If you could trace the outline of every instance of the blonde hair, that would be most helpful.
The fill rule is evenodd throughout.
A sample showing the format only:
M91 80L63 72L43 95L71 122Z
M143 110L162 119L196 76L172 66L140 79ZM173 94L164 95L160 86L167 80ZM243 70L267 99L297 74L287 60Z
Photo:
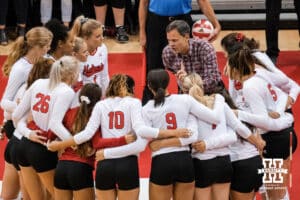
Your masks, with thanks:
M129 93L127 89L127 85L126 80L127 82L127 76L123 74L115 74L117 75L113 75L109 82L108 89L107 87L106 93L106 97L121 97L130 96L133 95Z
M76 58L75 58L71 56L63 56L58 60L53 63L50 74L50 80L49 89L52 90L60 83L63 82L72 81L76 79L79 71L79 63Z
M73 52L78 53L80 49L81 49L85 42L83 38L79 37L75 37L74 39L73 46Z
M51 42L53 35L47 28L43 27L36 27L29 30L24 37L19 37L14 43L12 47L12 51L9 54L3 66L3 71L4 75L9 76L12 67L15 62L22 57L26 55L29 50L36 46L43 47Z
M209 96L205 95L204 94L203 81L199 74L195 73L192 73L190 74L184 78L182 85L182 87L188 90L189 94L190 95L196 99L198 101L206 106L210 108L212 108L214 104L214 95Z
M85 18L84 16L80 16L76 18L73 24L73 26L70 32L72 36L76 36L84 38L85 37L89 38L92 35L93 31L97 29L102 27L102 24L96 20L94 19Z

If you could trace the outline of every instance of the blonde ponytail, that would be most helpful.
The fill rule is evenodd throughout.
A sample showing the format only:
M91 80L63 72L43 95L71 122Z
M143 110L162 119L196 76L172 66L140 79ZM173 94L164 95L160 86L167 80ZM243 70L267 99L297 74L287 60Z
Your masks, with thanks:
M14 63L22 57L26 55L30 49L31 49L36 46L42 47L50 43L53 37L52 33L47 29L44 27L36 27L29 30L24 37L19 37L15 42L12 47L11 51L8 56L3 66L3 71L4 75L9 76L9 74Z
M94 19L85 18L84 16L80 16L76 18L73 24L73 26L70 32L71 32L71 36L75 37L76 36L84 38L86 37L88 38L92 35L93 31L97 29L102 27L102 25L101 23Z
M62 82L64 82L68 84L70 82L72 82L76 79L79 72L79 63L76 58L75 58L71 56L63 56L58 60L53 63L50 74L50 78L49 89L52 90L59 84Z

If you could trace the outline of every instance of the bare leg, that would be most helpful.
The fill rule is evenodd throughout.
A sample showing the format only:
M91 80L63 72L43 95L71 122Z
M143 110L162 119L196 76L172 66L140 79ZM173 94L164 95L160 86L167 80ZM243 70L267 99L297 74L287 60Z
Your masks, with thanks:
M39 176L42 183L47 190L50 194L52 197L53 199L54 197L54 177L55 169L47 171L46 172L38 173L38 177Z
M194 188L195 182L190 182L192 183L177 183L175 184L174 193L173 199L176 200L192 200L194 195L194 191L195 187Z
M242 193L235 191L231 190L230 193L230 199L233 200L253 200L254 196L255 196L255 192L253 191L249 193Z
M211 187L207 187L205 188L195 188L194 195L194 200L211 200L212 198L212 194L211 196L212 190L211 192Z
M149 185L149 199L152 200L170 200L172 197L173 189L173 185L168 185L164 186L158 185L155 184L150 182Z
M98 21L103 25L105 25L105 21L107 9L107 5L103 5L105 6L94 6L96 16L96 20Z
M55 188L54 187L55 199L56 200L71 200L73 199L73 195L71 190L63 190Z
M118 190L118 200L129 200L127 199L134 200L138 200L139 196L139 188L135 188L137 189L127 190Z
M88 200L94 200L95 198L95 193L94 188L84 188L86 189L82 189L77 191L73 191L74 200L79 200L83 199Z
M36 200L45 199L45 192L44 187L40 186L42 185L40 180L35 170L31 167L21 167L21 171L25 187L29 195L31 200Z
M120 9L118 8L112 8L114 17L115 25L118 26L122 26L124 25L125 9L125 8Z
M19 175L20 187L22 194L22 200L30 200L30 197L25 187L22 175L22 173L20 170L18 173Z
M222 184L213 184L212 189L212 195L214 200L228 200L229 198L230 183L226 183Z
M102 190L96 189L96 194L97 200L116 200L117 196L117 193L115 189L111 190Z
M2 186L1 197L4 200L9 199L13 199L17 198L18 194L20 190L19 176L17 171L13 165L6 162L5 162L3 178Z

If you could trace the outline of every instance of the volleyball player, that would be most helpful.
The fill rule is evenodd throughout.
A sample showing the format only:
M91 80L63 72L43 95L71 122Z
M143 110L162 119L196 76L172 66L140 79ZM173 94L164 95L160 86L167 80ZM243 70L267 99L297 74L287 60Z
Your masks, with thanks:
M73 26L71 30L71 35L83 38L87 44L89 55L86 61L82 67L81 71L83 83L96 83L101 87L104 92L107 87L109 82L108 65L108 57L107 59L108 54L106 45L103 42L103 31L101 23L93 19L85 18L82 16L80 16L75 19Z
M229 68L229 74L232 79L240 81L242 84L242 99L247 106L248 104L248 111L265 117L268 116L268 110L278 111L281 115L285 110L288 99L288 95L264 79L255 72L255 63L251 54L251 51L248 47L244 46L234 53L230 55L228 60ZM292 126L279 131L274 131L262 130L262 137L266 142L266 146L263 155L266 158L279 158L283 159L283 168L289 168L290 145L292 146L294 153L297 143L297 139ZM288 192L284 189L275 188L268 191L269 198L279 198L288 199ZM284 180L282 184L279 184L280 187L285 187L287 182L287 175L285 175ZM292 133L292 145L290 142L290 133Z
M72 56L76 57L80 62L84 63L86 62L89 55L87 44L84 39L83 39L79 37L75 37L73 41L73 49Z
M150 100L143 108L143 116L147 124L156 128L163 128L172 129L185 127L189 127L193 133L191 137L187 138L170 137L166 138L158 137L155 135L149 136L143 135L144 137L148 137L155 140L150 143L150 145L154 151L152 153L152 162L150 179L149 192L150 199L184 199L193 199L194 193L194 170L192 158L189 152L189 144L196 141L198 133L197 128L197 122L192 115L194 115L200 120L202 120L210 124L219 124L220 121L219 116L225 99L221 95L216 95L216 100L212 110L199 103L190 96L188 95L170 95L167 90L167 87L169 83L169 74L164 70L151 70L147 76L149 90L154 94L154 100Z
M34 63L45 54L46 54L49 49L52 38L52 34L46 29L42 27L37 27L28 31L24 37L19 37L13 45L12 50L8 55L7 59L3 65L3 69L4 75L9 76L7 84L1 102L1 107L4 111L4 115L5 123L4 127L6 134L10 139L15 129L11 119L11 115L17 105L16 96L17 92L20 88L26 81L29 73ZM12 199L16 198L19 192L19 178L16 170L12 164L5 162L4 176L3 179L1 197L5 199ZM6 155L9 155L11 153L8 147L12 147L15 140L9 142L9 145L6 149Z
M271 60L266 53L259 51L259 43L253 38L247 38L244 34L240 33L230 33L224 37L221 41L221 45L225 51L225 54L228 55L233 53L244 46L246 46L250 49L256 65L255 66L256 71L262 78L278 87L279 88L289 95L287 103L285 108L289 108L295 102L300 91L299 85L294 81L285 75L282 71L277 68Z
M51 43L51 47L46 56L46 57L51 58L55 61L56 60L57 60L63 56L67 55L71 55L72 51L73 41L74 38L72 34L70 34L68 28L62 24L59 20L55 19L52 19L46 23L45 27L51 31L53 35L53 39Z
M88 123L85 129L79 133L75 135L73 139L57 142L59 141L54 141L48 144L48 149L55 150L82 143L89 140L101 126L101 131L102 135L98 137L99 139L117 137L123 136L130 132L135 132L137 136L137 140L133 143L114 148L105 148L104 150L100 150L100 154L105 157L99 159L103 161L97 162L96 181L96 193L97 199L102 199L109 200L118 198L119 199L138 199L139 189L139 178L137 157L136 155L144 149L148 141L138 136L142 133L147 134L157 134L175 136L188 136L190 132L186 129L170 130L161 130L155 129L145 126L141 116L141 102L137 99L133 98L131 93L128 89L126 82L128 76L117 74L111 78L106 94L106 99L97 103L94 108Z
M219 114L221 117L221 122L216 125L209 124L198 119L198 135L197 142L193 142L193 152L192 156L194 162L196 185L194 199L213 199L220 200L229 198L229 193L231 178L233 171L230 158L230 152L229 145L234 143L237 139L235 132L241 137L248 140L256 145L258 148L263 149L264 145L251 131L236 118L233 112L227 103L225 103L222 110ZM195 73L193 73L184 78L181 86L188 91L190 95L203 104L210 108L212 108L215 99L214 95L206 96L204 95L203 86L203 82L200 76Z
M77 80L79 72L79 65L77 60L72 57L65 56L55 62L52 66L49 79L40 79L34 82L28 90L26 91L22 100L13 113L14 124L18 124L23 117L27 115L28 112L31 112L32 120L28 125L29 130L20 130L25 137L22 138L20 145L24 152L23 153L18 160L21 167L22 174L31 199L41 199L42 194L38 192L40 187L40 184L32 179L35 171L37 173L42 183L50 194L54 197L54 189L53 182L54 172L57 162L57 153L48 151L46 147L42 144L53 137L53 133L49 130L52 130L59 138L64 139L71 137L71 135L62 123L65 113L69 107L74 96L74 92L70 86ZM39 139L43 139L43 141L32 139L31 136L32 130L37 130L39 133Z

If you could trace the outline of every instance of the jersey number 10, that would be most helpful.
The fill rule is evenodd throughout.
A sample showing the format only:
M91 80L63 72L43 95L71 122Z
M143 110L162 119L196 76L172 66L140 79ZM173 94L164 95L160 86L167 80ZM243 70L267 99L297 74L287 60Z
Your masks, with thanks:
M120 129L124 128L124 113L121 111L114 111L116 112L111 112L108 114L109 118L109 129Z

